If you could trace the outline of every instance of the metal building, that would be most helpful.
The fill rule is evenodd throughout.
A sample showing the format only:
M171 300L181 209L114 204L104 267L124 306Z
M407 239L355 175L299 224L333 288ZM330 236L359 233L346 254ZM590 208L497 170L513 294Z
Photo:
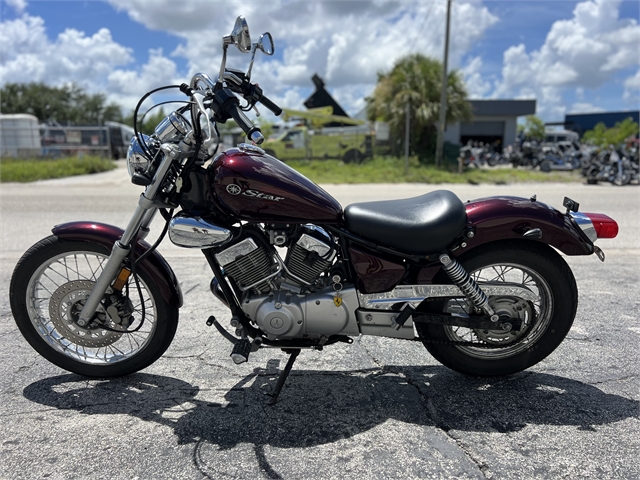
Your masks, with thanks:
M569 114L565 115L564 128L578 133L580 137L587 131L592 129L600 122L604 123L607 128L614 127L617 122L621 122L628 118L632 118L634 122L639 123L640 111L628 111L606 112L591 113Z
M536 108L536 100L470 100L473 112L473 119L469 122L458 122L447 125L444 138L445 142L462 145L466 144L469 140L494 145L499 149L516 143L517 127L517 117L535 114Z

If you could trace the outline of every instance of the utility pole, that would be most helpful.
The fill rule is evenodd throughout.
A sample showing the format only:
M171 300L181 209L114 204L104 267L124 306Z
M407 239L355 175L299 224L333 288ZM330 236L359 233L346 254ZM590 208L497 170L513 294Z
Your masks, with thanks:
M438 167L442 164L443 154L444 132L446 123L447 95L448 75L447 77L448 65L449 33L450 31L450 16L452 0L447 0L447 7L446 24L444 50L443 70L440 105L439 118L437 133L436 154L435 158L436 166Z
M408 175L409 163L409 152L410 130L410 100L407 100L405 111L406 116L405 133L405 165L404 172L405 176Z

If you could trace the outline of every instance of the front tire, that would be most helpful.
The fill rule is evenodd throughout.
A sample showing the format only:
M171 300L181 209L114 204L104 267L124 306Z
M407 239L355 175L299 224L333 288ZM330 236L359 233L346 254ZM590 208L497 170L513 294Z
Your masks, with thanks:
M449 368L465 374L480 376L493 376L506 375L521 371L538 363L554 351L569 332L577 309L578 294L574 276L563 258L551 248L545 245L525 241L521 242L501 242L484 246L468 253L459 259L461 263L474 280L480 284L484 282L517 284L533 291L538 296L538 300L524 305L514 297L489 297L493 309L510 312L520 316L524 326L520 331L482 330L415 322L418 334L424 345L434 358ZM417 311L437 313L467 313L472 310L466 298L422 302ZM438 281L451 284L443 271ZM453 345L452 342L472 342L465 345Z
M131 276L126 287L115 297L113 305L123 313L121 324L114 323L111 315L100 305L90 325L83 328L76 321L83 304L100 274L110 252L106 247L91 242L63 240L51 235L37 243L24 254L15 268L10 284L10 300L13 316L23 336L36 351L52 363L71 372L90 377L115 377L130 374L149 366L166 351L176 332L179 308L166 302L155 284L142 272L138 272L140 290Z

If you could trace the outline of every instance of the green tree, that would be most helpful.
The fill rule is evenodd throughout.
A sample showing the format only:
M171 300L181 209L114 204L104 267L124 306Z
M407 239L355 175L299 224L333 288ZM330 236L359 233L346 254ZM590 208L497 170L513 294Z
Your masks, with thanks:
M396 140L391 148L398 154L403 150L406 124L406 105L409 104L410 124L410 150L424 160L435 149L436 125L439 114L443 66L439 61L420 54L413 54L399 59L389 73L378 73L378 83L371 97L367 98L367 115L370 120L381 120L389 123L392 135ZM458 71L454 70L448 73L447 86L447 122L470 120L472 116L471 104L466 99L467 93L462 79Z
M540 140L540 141L544 140L545 136L545 129L544 122L538 117L534 115L530 115L525 118L525 122L523 127L518 126L518 131L524 131L526 137L530 139Z
M168 115L165 113L163 108L159 108L143 113L139 112L137 120L137 127L140 132L147 135L153 134L157 125ZM133 112L123 119L123 123L133 127ZM190 122L190 116L187 116L187 117Z
M583 137L583 140L602 147L610 145L618 145L625 142L628 138L637 136L639 132L639 125L630 117L621 122L617 122L613 127L608 129L604 123L600 122L593 129L586 132Z
M7 83L0 91L0 111L5 114L20 113L28 113L34 115L42 122L55 121L64 125L96 125L107 120L116 121L122 121L122 113L119 106L113 103L107 104L105 95L100 93L90 94L80 87L74 84L58 87L54 87L41 83Z

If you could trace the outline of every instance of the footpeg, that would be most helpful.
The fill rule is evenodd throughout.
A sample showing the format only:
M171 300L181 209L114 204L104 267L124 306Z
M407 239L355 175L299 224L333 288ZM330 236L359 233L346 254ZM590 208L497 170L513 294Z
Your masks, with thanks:
M248 361L249 355L251 351L252 347L251 342L247 339L239 339L234 345L231 355L230 355L235 364L240 364Z
M403 327L406 322L413 314L415 310L412 306L407 304L406 306L400 313L393 321L393 327L395 330L399 330Z

